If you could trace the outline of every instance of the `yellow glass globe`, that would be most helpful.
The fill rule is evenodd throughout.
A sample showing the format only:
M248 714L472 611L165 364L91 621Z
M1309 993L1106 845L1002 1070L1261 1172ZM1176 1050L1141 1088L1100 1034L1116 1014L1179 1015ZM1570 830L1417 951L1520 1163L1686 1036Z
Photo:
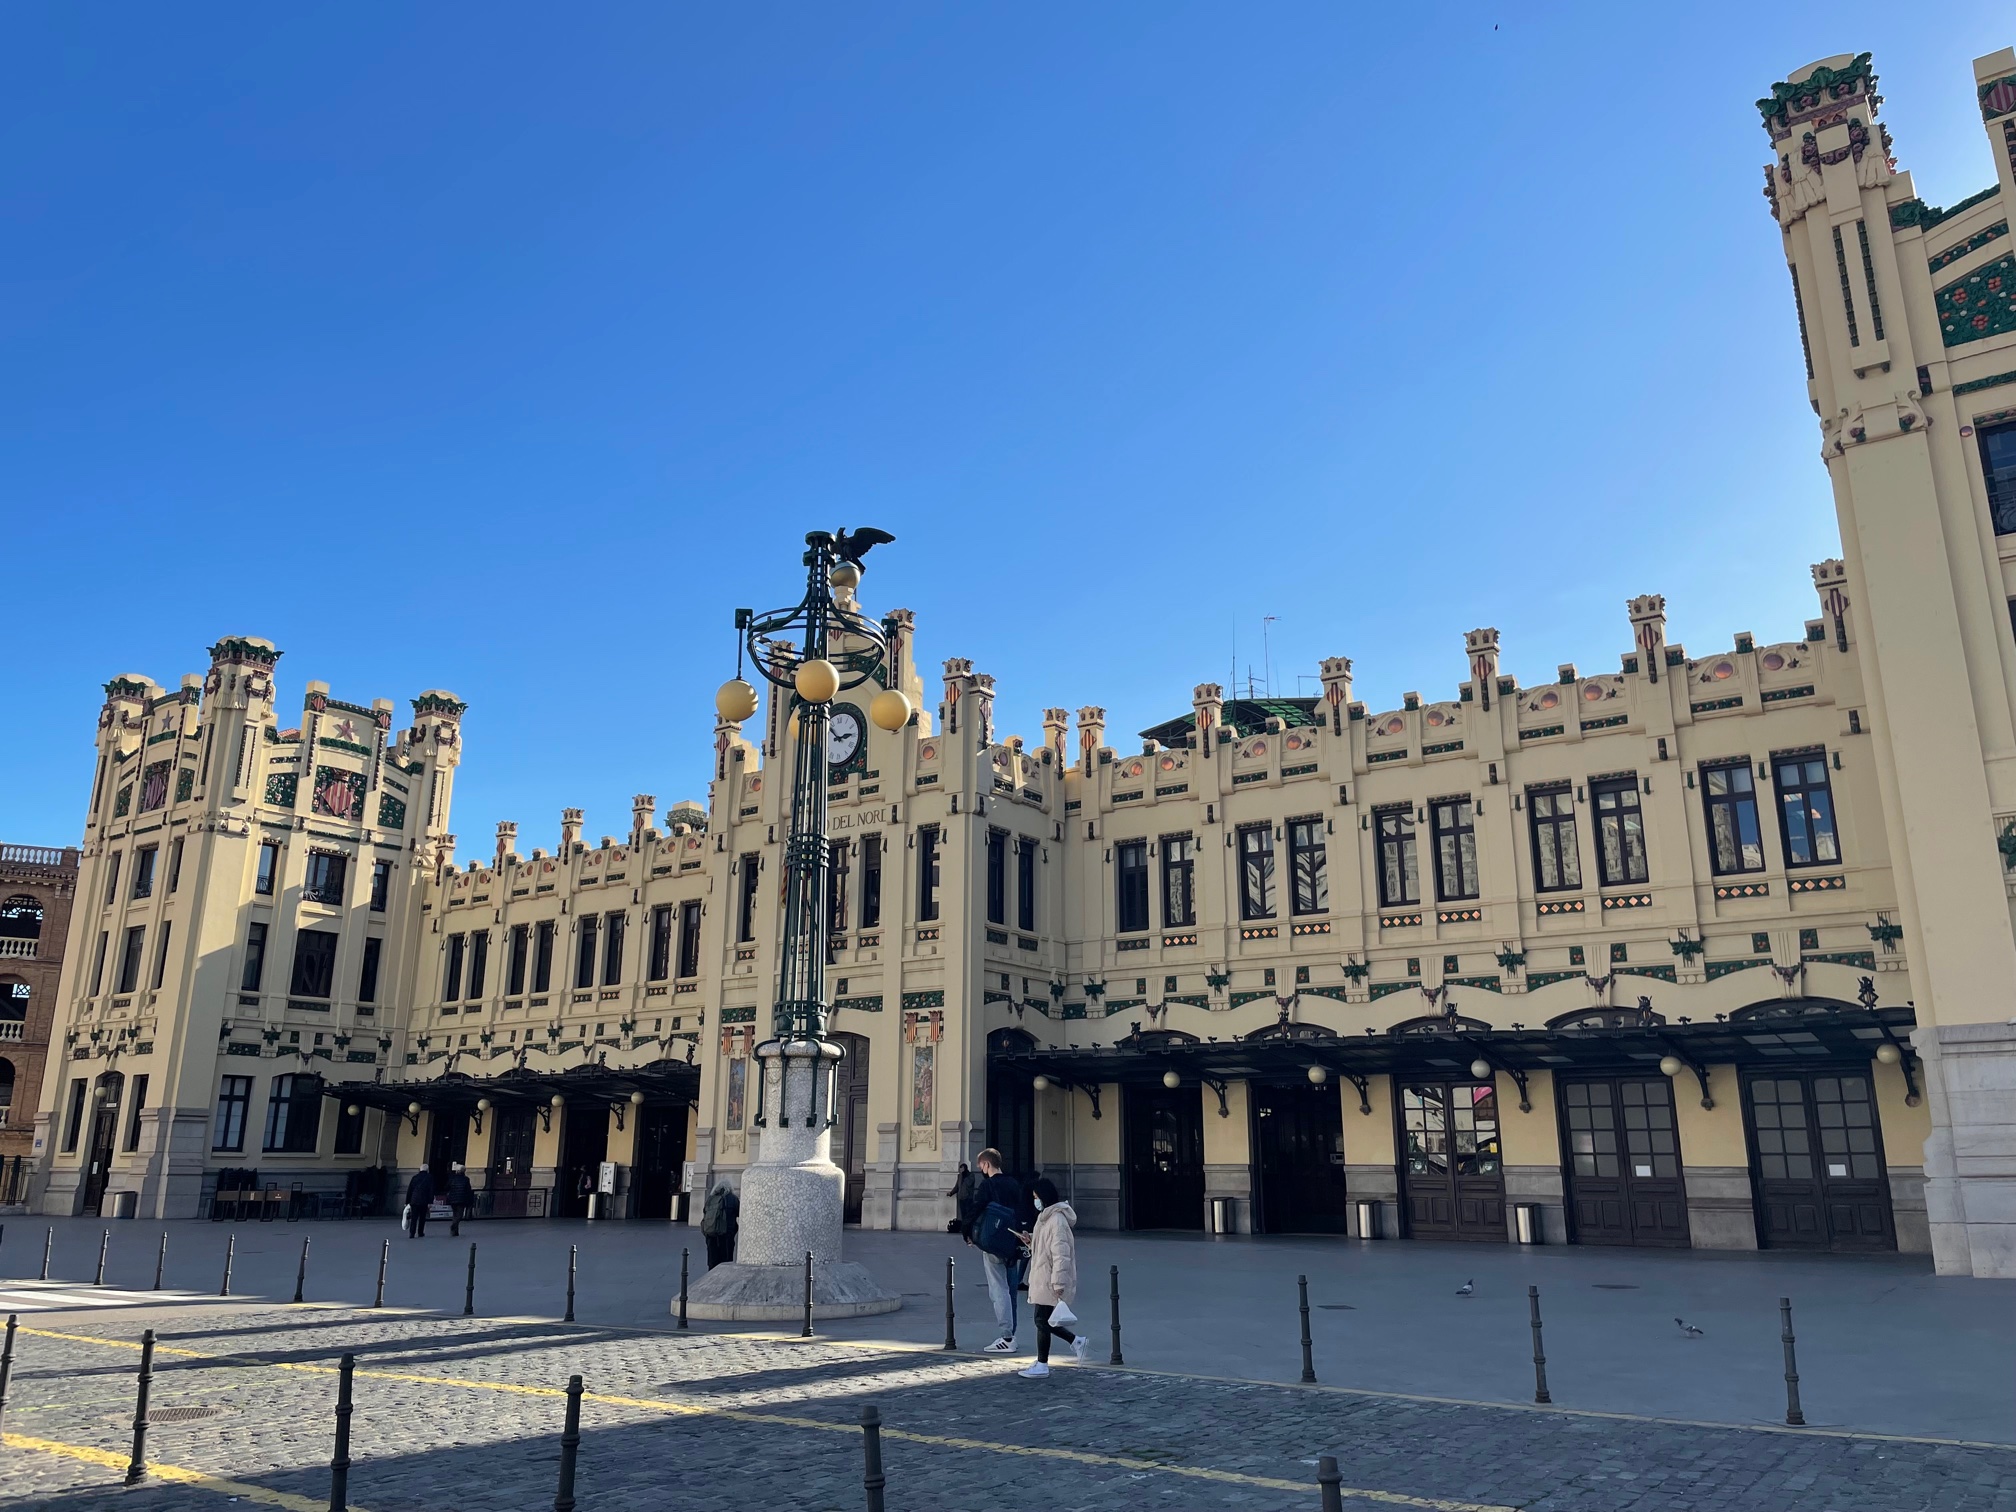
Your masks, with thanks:
M814 659L801 664L795 675L794 684L799 697L809 704L821 704L831 701L839 692L840 676L838 668L830 661L823 659Z
M898 731L907 725L913 713L910 701L904 693L895 689L888 689L878 694L871 702L869 710L870 718L877 727L890 732Z
M758 701L756 690L747 681L737 678L725 682L717 692L716 707L721 718L731 723L741 724L755 713Z

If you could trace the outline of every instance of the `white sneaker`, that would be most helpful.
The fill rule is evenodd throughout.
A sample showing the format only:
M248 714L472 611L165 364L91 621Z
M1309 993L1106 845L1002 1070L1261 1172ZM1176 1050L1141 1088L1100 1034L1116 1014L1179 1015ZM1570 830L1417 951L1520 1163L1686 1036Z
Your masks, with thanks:
M1086 1359L1090 1350L1091 1340L1087 1335L1080 1333L1073 1338L1071 1347L1076 1363L1083 1363Z
M997 1339L983 1347L983 1353L1004 1355L1015 1353L1016 1347L1013 1338L1004 1336Z
M1037 1379L1047 1378L1051 1373L1050 1368L1046 1363L1038 1362L1019 1372L1020 1376L1024 1378Z

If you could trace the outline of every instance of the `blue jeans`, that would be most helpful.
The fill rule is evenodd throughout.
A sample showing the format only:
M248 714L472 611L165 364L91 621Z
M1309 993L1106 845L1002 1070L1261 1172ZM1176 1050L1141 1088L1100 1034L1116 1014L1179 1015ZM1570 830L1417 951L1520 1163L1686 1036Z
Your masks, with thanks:
M1018 1324L1017 1300L1015 1283L1020 1264L1012 1266L995 1255L982 1251L989 1293L995 1316L998 1337L1014 1339Z

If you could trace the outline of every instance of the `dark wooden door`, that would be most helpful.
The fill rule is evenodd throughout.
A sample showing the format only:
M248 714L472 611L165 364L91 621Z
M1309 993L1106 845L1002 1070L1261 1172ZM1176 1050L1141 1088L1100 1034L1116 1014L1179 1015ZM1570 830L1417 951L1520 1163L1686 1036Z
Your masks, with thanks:
M121 1073L109 1073L99 1079L97 1101L92 1117L84 1198L84 1212L100 1216L114 1152L124 1078Z
M1664 1078L1618 1077L1560 1082L1560 1110L1572 1241L1580 1243L1686 1248L1690 1243L1684 1184L1670 1082Z
M1035 1171L1034 1138L1034 1095L1031 1073L1022 1067L990 1065L987 1084L987 1143L1001 1152L1007 1172L1020 1174ZM988 1035L989 1056L1035 1046L1033 1038L1022 1030L1000 1029Z
M839 1034L833 1036L844 1052L836 1074L834 1105L836 1120L836 1161L845 1176L843 1195L843 1222L857 1225L862 1219L866 1160L869 1148L868 1099L870 1064L870 1043L863 1035Z
M587 1217L590 1197L596 1191L601 1163L606 1159L609 1112L607 1105L600 1102L570 1102L565 1107L561 1166L557 1177L559 1188L555 1200L557 1215L563 1217Z
M683 1169L687 1115L685 1106L647 1106L638 1109L634 1116L638 1119L632 1177L632 1211L635 1218L659 1221L670 1220Z
M1411 1082L1402 1085L1400 1104L1404 1206L1410 1237L1503 1242L1507 1241L1502 1153L1494 1088L1488 1084L1464 1082Z
M1201 1088L1170 1088L1157 1085L1125 1088L1126 1212L1130 1229L1203 1229L1204 1177Z
M1269 1233L1348 1233L1340 1089L1334 1081L1326 1085L1252 1086L1260 1195L1259 1230Z
M532 1107L506 1106L494 1109L489 1116L496 1120L490 1150L488 1212L495 1217L522 1217L528 1215L538 1114Z
M437 1196L444 1201L448 1178L453 1164L466 1162L469 1131L469 1114L464 1108L442 1107L433 1113L427 1163Z
M1770 1075L1745 1078L1745 1111L1750 1139L1760 1247L1842 1250L1893 1250L1896 1246L1894 1222L1871 1078L1865 1073L1776 1069Z

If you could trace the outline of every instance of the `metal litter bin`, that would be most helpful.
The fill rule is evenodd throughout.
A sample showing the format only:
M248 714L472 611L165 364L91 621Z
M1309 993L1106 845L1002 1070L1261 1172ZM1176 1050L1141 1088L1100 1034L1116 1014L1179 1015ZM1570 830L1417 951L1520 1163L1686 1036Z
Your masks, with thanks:
M109 1193L109 1216L115 1219L135 1219L137 1211L137 1191L128 1190Z
M1236 1199L1228 1197L1214 1197L1210 1199L1211 1231L1215 1236L1236 1233L1234 1209Z
M1514 1207L1516 1241L1523 1245L1537 1245L1543 1243L1539 1203L1516 1203Z
M1361 1200L1356 1203L1358 1237L1362 1239L1376 1239L1381 1237L1379 1222L1379 1212L1380 1204L1374 1200Z

